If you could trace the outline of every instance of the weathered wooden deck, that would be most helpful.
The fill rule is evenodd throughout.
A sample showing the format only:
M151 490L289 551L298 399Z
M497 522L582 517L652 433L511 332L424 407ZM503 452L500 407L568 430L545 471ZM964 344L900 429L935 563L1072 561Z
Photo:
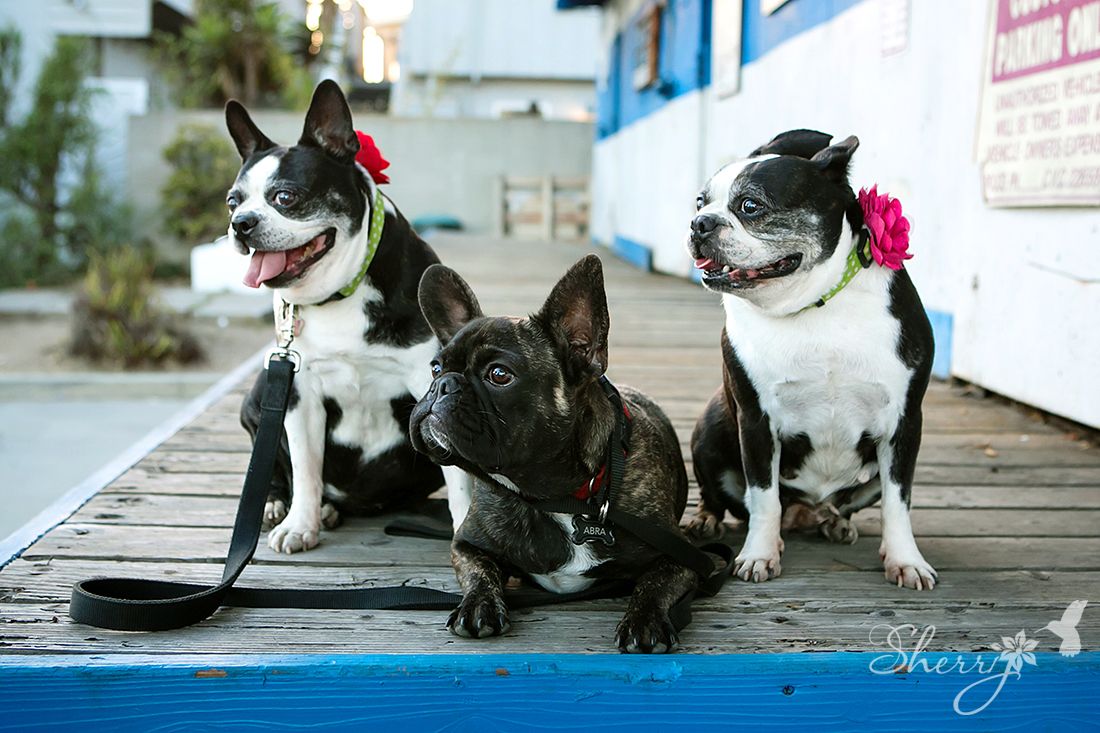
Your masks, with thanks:
M1072 599L1091 599L1100 607L1100 453L1013 408L937 383L925 400L925 434L914 498L914 526L924 554L941 574L934 592L900 590L885 583L878 558L878 508L857 515L861 537L854 546L831 545L813 536L788 537L783 577L759 586L731 580L717 597L698 602L694 622L682 635L682 652L699 654L873 649L868 634L880 623L936 626L930 650L979 651L1024 628L1044 652L1058 649L1057 636L1036 631L1059 616ZM250 445L236 418L244 383L133 466L0 571L0 654L204 653L530 653L613 652L612 634L624 602L604 601L513 613L513 629L505 637L476 641L455 638L444 629L445 613L222 609L206 622L184 630L155 633L110 632L72 623L66 614L71 583L98 574L212 582L219 575ZM718 341L722 315L716 298L688 282L639 272L609 256L604 257L612 313L611 378L647 390L672 416L686 447L693 423L720 378ZM411 583L456 589L445 542L384 536L382 520L354 520L324 535L319 549L281 557L262 544L240 585L342 586ZM588 246L450 237L439 242L440 256L470 279L487 313L526 313L538 307L553 282ZM1100 608L1088 607L1079 628L1085 650L1096 649L1100 638Z

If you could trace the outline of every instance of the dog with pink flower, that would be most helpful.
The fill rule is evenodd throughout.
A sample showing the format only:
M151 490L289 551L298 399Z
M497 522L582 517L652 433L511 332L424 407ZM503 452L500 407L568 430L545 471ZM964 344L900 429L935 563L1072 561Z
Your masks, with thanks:
M859 537L851 515L876 502L881 502L882 536L879 551L887 580L899 587L930 591L936 585L937 573L921 554L913 534L909 511L922 425L921 407L933 363L933 333L917 292L903 264L908 259L909 225L900 202L872 185L855 193L849 181L849 163L860 142L854 136L841 140L813 130L791 130L716 172L701 190L686 242L704 287L721 295L726 318L721 338L725 378L696 425L692 440L693 467L703 496L688 531L703 538L722 535L726 513L749 524L744 543L734 562L734 575L746 581L762 582L781 575L784 530L813 528L830 541L852 543Z

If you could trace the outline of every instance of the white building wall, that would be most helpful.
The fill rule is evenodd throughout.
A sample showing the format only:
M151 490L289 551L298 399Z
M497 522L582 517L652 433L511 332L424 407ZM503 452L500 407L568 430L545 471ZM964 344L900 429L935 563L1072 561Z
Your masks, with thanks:
M556 119L590 119L594 105L593 82L598 51L600 18L597 8L564 13L556 11L555 0L415 0L413 10L401 29L399 55L402 74L394 86L390 111L401 116L429 115L495 117L521 100L537 100L544 116Z
M951 351L950 372L1008 396L1094 426L1100 426L1100 258L1100 212L1095 208L994 209L984 205L974 145L984 60L987 2L912 1L907 50L884 57L879 1L865 0L829 21L792 38L742 68L740 92L718 101L707 87L696 104L682 97L597 143L594 159L594 236L607 243L622 235L652 247L655 268L685 276L691 269L682 245L696 191L707 174L784 130L806 126L841 136L857 134L862 142L851 169L854 187L875 184L901 199L913 226L909 270L928 309L953 318L953 328L946 331ZM702 140L702 152L692 157L693 141Z
M458 76L522 77L591 80L594 73L593 60L598 43L600 18L598 9L558 12L554 0L415 0L412 12L403 26L400 51L403 74L446 74Z
M152 31L152 0L87 0L77 3L67 0L0 0L0 26L14 25L22 35L21 73L13 105L13 118L19 119L29 107L34 86L43 64L52 52L56 37L69 34L98 38L102 76L92 69L86 83L96 91L92 106L92 117L101 133L96 154L106 185L121 192L126 184L127 117L133 114L144 114L148 109L151 66L145 54L139 52L132 39L148 38Z

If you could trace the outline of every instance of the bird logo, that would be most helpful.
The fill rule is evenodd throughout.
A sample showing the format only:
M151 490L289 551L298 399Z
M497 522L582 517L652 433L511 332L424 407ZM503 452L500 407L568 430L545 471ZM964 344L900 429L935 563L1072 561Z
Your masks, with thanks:
M1088 601L1084 600L1075 600L1068 605L1060 620L1052 621L1040 630L1050 631L1062 639L1059 652L1062 656L1069 657L1076 656L1081 650L1081 641L1076 628L1081 618Z

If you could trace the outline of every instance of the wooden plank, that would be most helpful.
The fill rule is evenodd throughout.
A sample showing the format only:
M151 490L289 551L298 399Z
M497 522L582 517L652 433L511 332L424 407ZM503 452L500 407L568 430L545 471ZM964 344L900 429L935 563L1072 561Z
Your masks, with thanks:
M168 559L189 562L222 562L228 544L229 528L200 528L68 523L52 530L24 553L26 560L42 560L54 557L113 560L139 559L154 560ZM1046 570L1053 568L1074 569L1100 569L1100 537L933 537L920 537L920 545L927 559L939 570L959 569ZM381 521L354 519L339 529L322 533L321 546L304 554L284 555L274 553L261 541L254 562L284 565L313 563L367 567L388 566L445 566L450 560L445 542L397 538L362 530ZM813 536L789 535L783 568L881 571L876 538L864 535L855 545L835 545ZM737 535L731 535L730 542L736 542Z
M0 648L18 652L99 653L122 649L129 653L208 653L247 649L251 653L316 653L320 652L445 654L468 653L531 653L533 643L544 653L614 653L613 635L626 603L619 600L615 609L572 611L562 606L512 611L512 629L503 636L476 640L456 638L445 628L446 611L373 611L221 608L213 617L197 625L173 632L140 634L91 628L68 621L65 603L1 604L0 613L7 623L0 627ZM872 633L885 633L882 624L936 626L936 650L989 650L992 643L1025 629L1033 632L1059 616L1066 603L1041 603L1031 607L1000 608L983 605L947 605L934 601L934 593L907 593L914 600L886 607L873 603L839 603L807 604L800 608L761 608L729 598L723 611L693 611L693 624L680 634L682 654L806 652L824 650L887 651L884 644L872 645ZM1086 615L1078 629L1086 645L1098 638L1100 626ZM1039 651L1056 651L1061 639L1047 633L1036 636ZM744 586L732 585L727 591L735 596Z
M917 537L948 536L964 537L973 534L984 536L1029 536L1100 537L1100 511L1076 508L1038 509L1025 512L1002 508L925 508L918 505L911 516ZM187 527L232 527L238 499L213 497L180 497L167 495L101 494L93 499L72 517L72 522L102 524ZM867 536L878 536L882 533L878 509L867 509L856 515L855 520L860 533Z
M1058 465L1065 467L1094 467L1100 470L1100 452L1074 443L1067 446L1024 443L1016 441L988 443L967 442L961 444L952 436L930 434L922 447L919 460L920 465L961 465L1035 467ZM229 431L198 428L178 433L159 447L163 450L181 452L249 453L252 446L246 432L239 426ZM678 433L684 456L690 455L690 442L691 430L684 429Z
M92 577L136 577L201 583L218 581L222 570L215 564L133 561L89 560L56 558L49 560L16 560L0 574L0 603L60 603L68 600L73 583ZM787 608L815 607L842 599L880 602L891 606L908 603L907 594L885 582L880 573L819 571L796 568L776 580L750 586L731 580L732 587L716 598L699 598L697 607L719 611L727 607L729 598L779 612ZM1032 607L1037 603L1064 604L1080 595L1081 588L1100 585L1100 572L1083 570L1021 571L961 570L946 573L926 602L943 604L996 605L1001 608ZM323 564L295 565L251 565L245 570L239 584L243 587L339 588L410 584L458 592L457 582L450 566L412 567L408 566L380 567L331 566ZM603 608L620 602L612 600L561 606L574 611ZM1035 590L1041 590L1041 601L1036 600Z

